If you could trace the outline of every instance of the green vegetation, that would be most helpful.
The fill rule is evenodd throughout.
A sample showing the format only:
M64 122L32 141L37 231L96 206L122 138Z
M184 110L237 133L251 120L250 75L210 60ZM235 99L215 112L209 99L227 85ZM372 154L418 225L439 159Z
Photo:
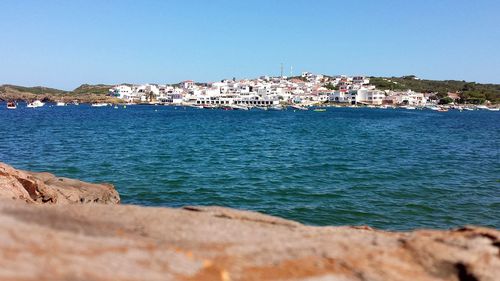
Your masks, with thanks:
M330 82L325 85L323 86L326 88L330 90L337 90L340 88L337 86L335 86Z
M13 91L31 93L37 95L49 94L52 95L63 95L69 93L66 91L51 88L36 86L38 87L26 87L13 85L9 85L5 84L7 85L0 85L0 93L5 93L9 91Z
M82 84L82 85L72 91L72 94L77 95L86 94L105 95L109 94L109 90L113 87L109 85L100 84L96 85Z
M454 100L452 98L448 97L444 97L440 99L438 103L439 104L448 104L453 103Z
M109 96L109 89L113 86L105 85L92 85L84 84L72 91L67 91L44 87L27 87L12 85L0 85L0 101L21 100L29 101L39 99L45 101L73 100L88 101L86 102L109 100L114 98Z
M291 76L293 77L288 77L287 80L297 79L303 81L303 82L307 82L307 78L300 76Z
M479 104L484 102L487 100L493 103L500 103L500 84L483 84L472 82L449 80L442 81L432 80L421 80L412 75L408 76L386 78L380 77L370 77L370 84L375 85L378 89L385 90L392 90L396 91L401 90L406 90L410 89L417 92L437 93L437 97L442 99L442 98L446 97L448 92L458 92L460 96L459 102L465 103L463 102Z

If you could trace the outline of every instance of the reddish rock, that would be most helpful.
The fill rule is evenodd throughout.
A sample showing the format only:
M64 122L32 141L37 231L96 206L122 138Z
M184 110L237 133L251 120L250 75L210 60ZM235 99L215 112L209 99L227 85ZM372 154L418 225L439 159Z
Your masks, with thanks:
M112 185L106 184L92 184L72 179L57 177L48 173L41 173L29 172L15 169L7 164L0 163L0 198L19 199L31 203L50 203L54 204L83 203L119 203L120 200L119 195Z
M410 232L390 232L354 227L314 227L257 213L217 207L190 207L183 209L156 208L121 205L64 205L54 206L21 203L10 200L0 202L0 280L229 280L371 280L378 281L405 280L496 281L500 275L500 232L493 229L470 227L447 231L421 230Z

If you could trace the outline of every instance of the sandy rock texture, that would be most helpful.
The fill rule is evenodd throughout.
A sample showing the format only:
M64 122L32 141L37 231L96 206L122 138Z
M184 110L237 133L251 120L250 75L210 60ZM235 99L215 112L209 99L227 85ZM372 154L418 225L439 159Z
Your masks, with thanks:
M120 202L120 198L118 193L111 184L92 184L72 179L57 177L49 173L40 173L18 170L4 163L0 163L0 198L6 198L19 200L31 203L70 204L71 203L100 203L111 204Z
M317 281L378 280L382 281L409 280L498 281L500 274L500 232L494 229L469 227L446 231L420 230L409 232L390 232L375 230L368 227L314 227L262 214L217 207L187 207L180 209L144 207L127 205L77 204L52 205L48 204L26 204L19 200L0 200L0 280L223 280L300 280Z

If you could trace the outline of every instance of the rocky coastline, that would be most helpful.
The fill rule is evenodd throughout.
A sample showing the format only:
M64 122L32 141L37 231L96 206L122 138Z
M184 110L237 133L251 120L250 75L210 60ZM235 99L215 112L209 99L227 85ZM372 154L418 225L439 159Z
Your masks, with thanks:
M381 280L420 280L495 281L500 275L500 230L470 226L449 230L416 230L409 232L392 232L373 229L369 227L316 227L258 213L218 207L155 208L119 204L119 196L112 185L86 183L76 180L57 177L51 174L21 171L0 162L0 276L0 280L257 280Z

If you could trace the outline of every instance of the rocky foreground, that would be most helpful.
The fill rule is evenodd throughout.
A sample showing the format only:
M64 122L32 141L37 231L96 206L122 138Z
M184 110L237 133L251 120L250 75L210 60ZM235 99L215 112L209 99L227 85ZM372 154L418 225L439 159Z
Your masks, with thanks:
M500 280L500 231L486 228L468 227L448 231L420 230L409 232L390 232L375 230L368 227L314 227L262 214L217 207L154 208L100 203L118 203L118 197L110 195L111 186L87 184L67 179L62 180L49 174L30 173L16 170L6 165L0 165L0 207L0 280L258 280L455 280L464 281L487 280ZM48 197L41 195L43 188L53 191ZM103 199L97 195L101 187ZM71 194L71 182L76 190ZM33 183L39 188L33 190Z
M120 203L120 196L111 184L92 184L68 178L57 177L49 173L41 173L18 170L4 163L0 163L0 198L6 198L24 201L28 203L43 203L58 204L81 203Z

